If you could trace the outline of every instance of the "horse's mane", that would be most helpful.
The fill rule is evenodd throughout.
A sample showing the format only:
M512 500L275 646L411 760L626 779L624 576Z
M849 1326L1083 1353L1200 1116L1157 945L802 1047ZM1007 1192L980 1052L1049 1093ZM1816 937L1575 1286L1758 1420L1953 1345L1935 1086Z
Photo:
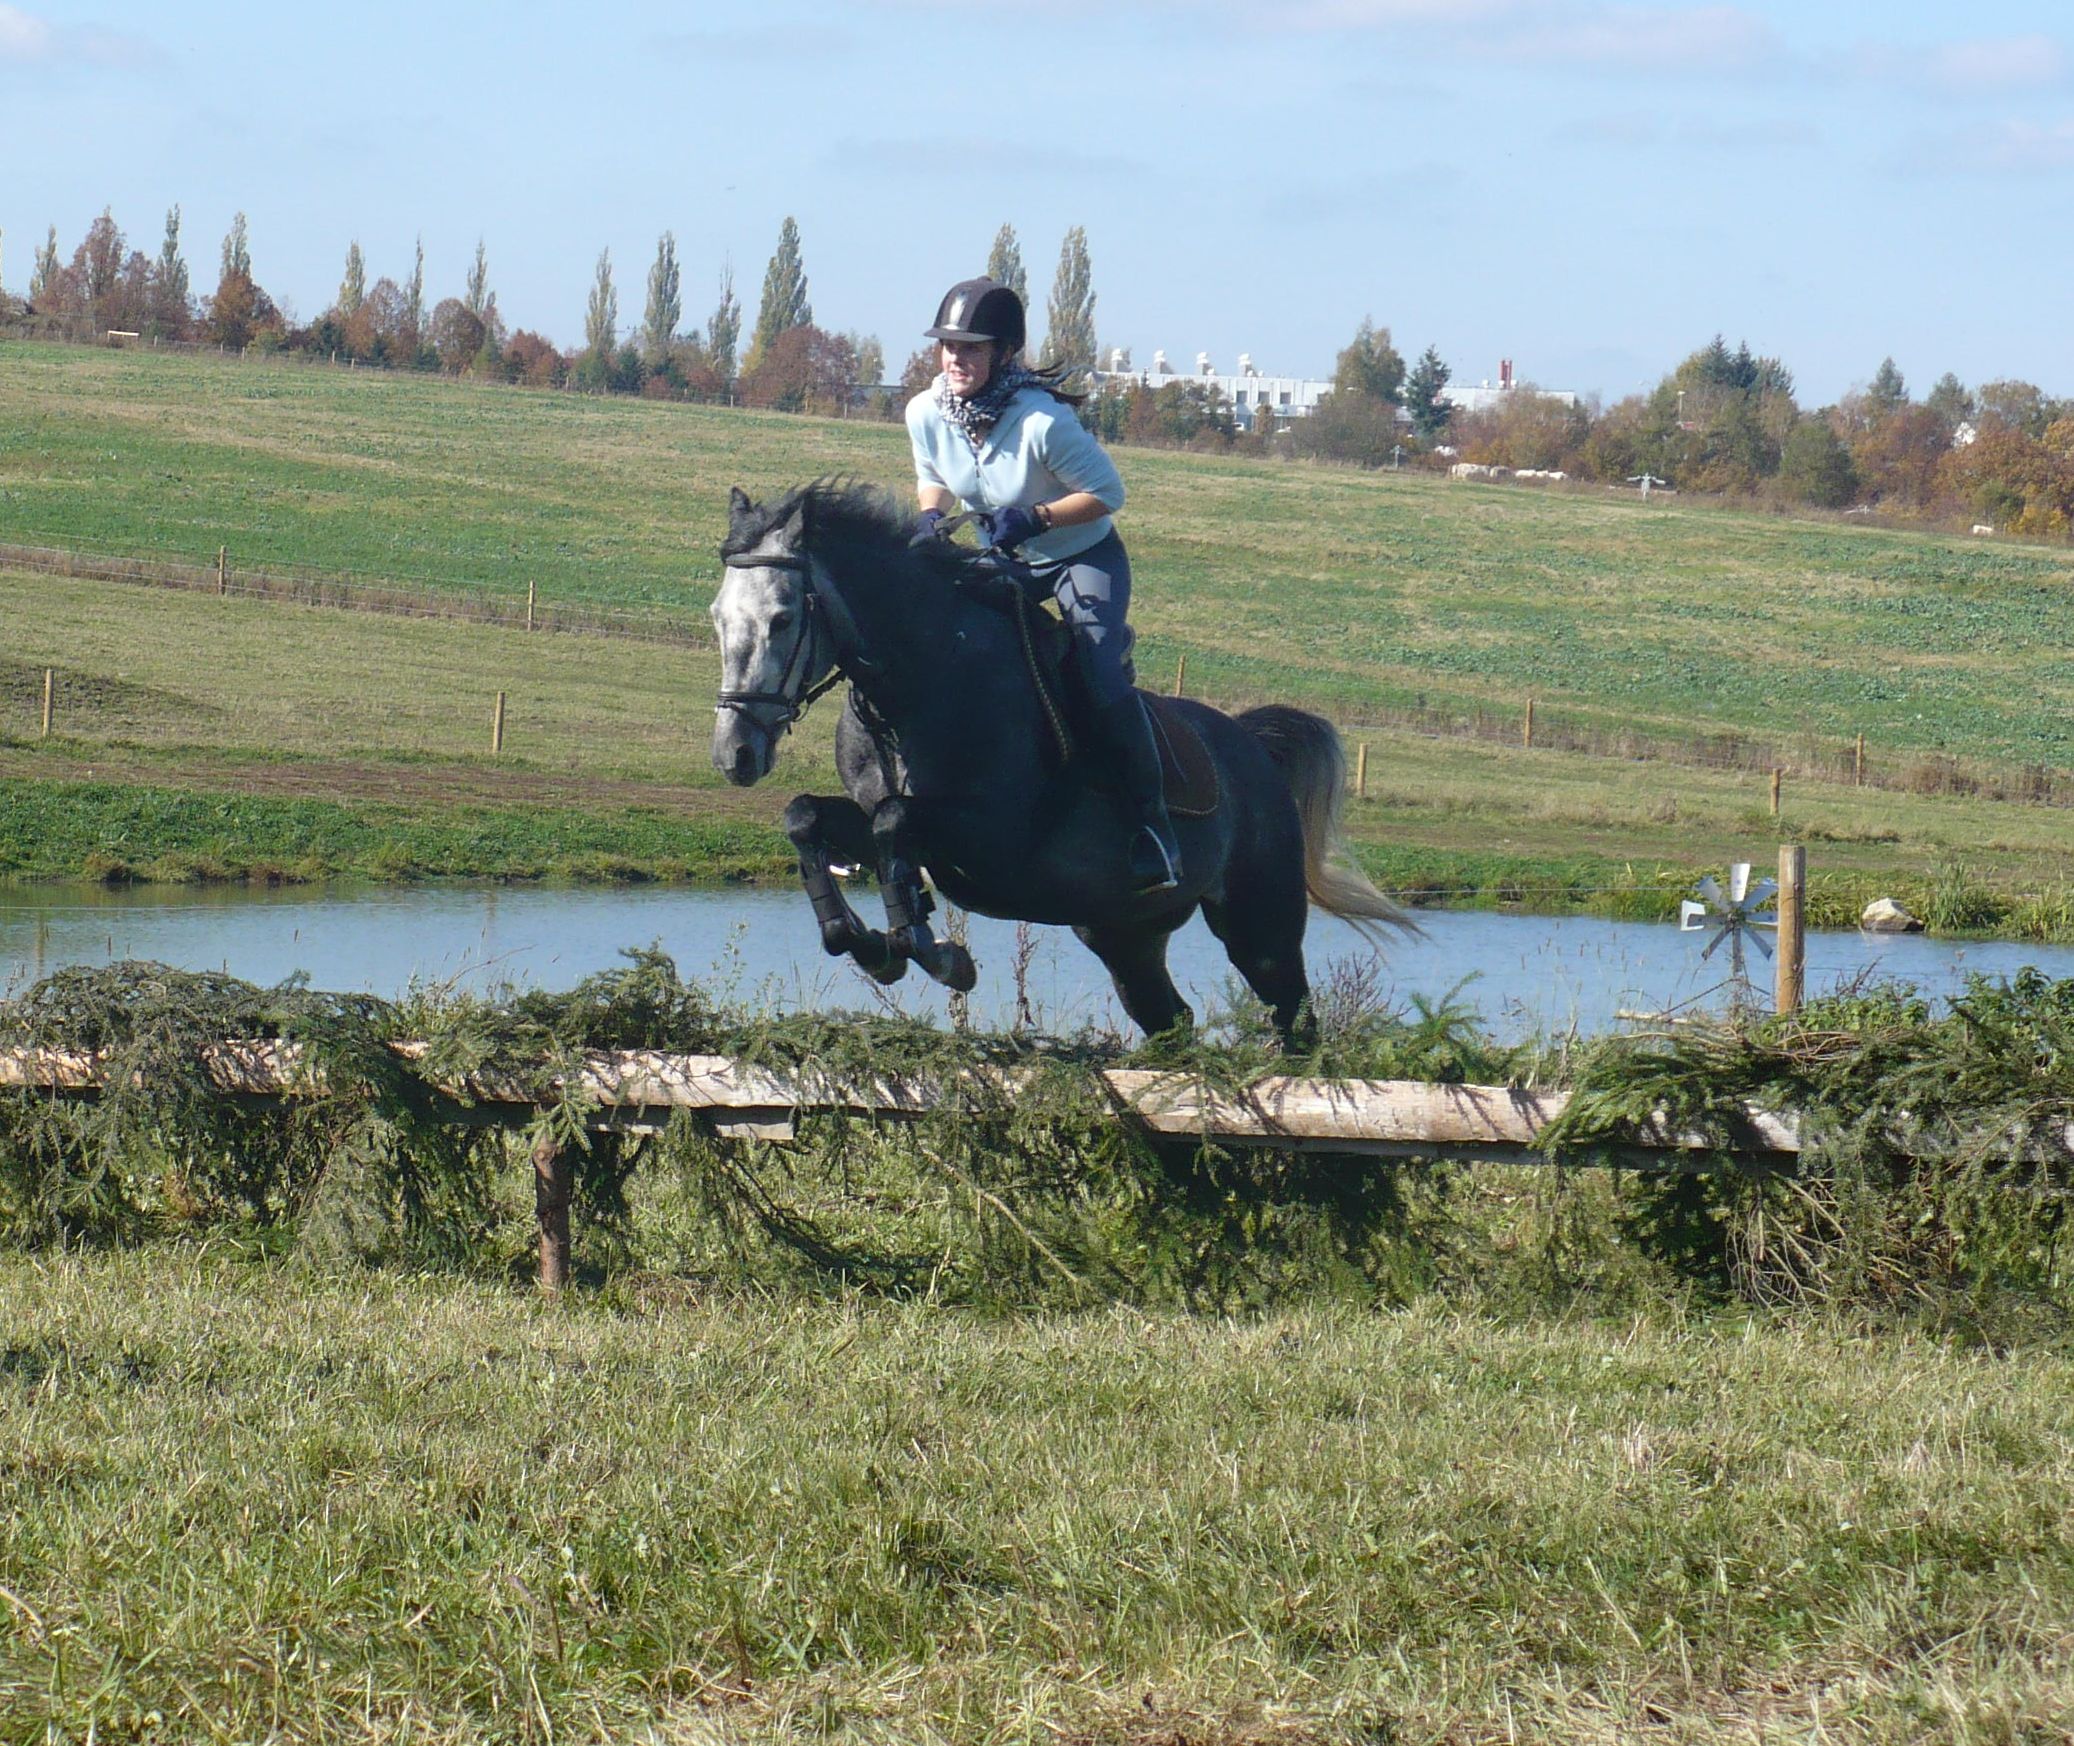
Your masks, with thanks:
M941 541L911 547L913 516L891 492L859 480L824 476L733 518L721 549L724 556L751 551L773 531L803 512L804 542L822 561L851 574L888 575L905 582L957 580L970 568L972 552Z

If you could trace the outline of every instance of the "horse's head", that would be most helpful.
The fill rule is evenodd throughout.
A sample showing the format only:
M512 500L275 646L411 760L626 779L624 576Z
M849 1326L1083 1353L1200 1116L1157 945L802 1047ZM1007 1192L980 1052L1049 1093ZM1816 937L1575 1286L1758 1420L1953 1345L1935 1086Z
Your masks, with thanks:
M811 558L805 548L806 503L803 497L767 510L736 487L730 495L730 532L722 547L723 579L711 610L722 659L712 757L714 765L731 783L747 787L767 775L774 762L778 739L800 712L808 690L828 673L837 655L835 639L816 598Z

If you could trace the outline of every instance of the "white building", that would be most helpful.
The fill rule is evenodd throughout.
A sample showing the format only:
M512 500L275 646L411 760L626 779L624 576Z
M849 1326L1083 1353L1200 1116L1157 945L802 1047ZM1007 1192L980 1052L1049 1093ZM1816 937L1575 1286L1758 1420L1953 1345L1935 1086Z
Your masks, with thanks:
M1183 373L1174 369L1163 351L1156 351L1149 368L1132 369L1127 352L1117 348L1110 353L1108 368L1094 372L1097 388L1134 383L1155 389L1171 382L1194 380L1227 398L1240 422L1250 427L1264 407L1284 421L1309 415L1332 386L1331 381L1265 374L1256 369L1249 354L1240 354L1235 374L1220 375L1206 351L1197 353L1194 371Z
M1553 400L1567 406L1576 405L1579 396L1574 391L1560 391L1521 386L1515 379L1512 359L1501 359L1499 379L1495 385L1487 379L1475 385L1450 384L1439 397L1443 402L1462 412L1474 414L1497 409L1515 392L1524 392L1539 398Z

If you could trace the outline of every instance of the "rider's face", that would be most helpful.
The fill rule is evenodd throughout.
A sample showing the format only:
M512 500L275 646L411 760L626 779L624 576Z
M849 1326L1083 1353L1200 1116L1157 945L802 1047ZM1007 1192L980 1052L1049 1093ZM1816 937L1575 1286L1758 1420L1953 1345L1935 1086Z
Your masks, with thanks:
M940 343L940 365L951 391L962 398L968 398L984 389L992 373L994 344L987 340L945 340Z

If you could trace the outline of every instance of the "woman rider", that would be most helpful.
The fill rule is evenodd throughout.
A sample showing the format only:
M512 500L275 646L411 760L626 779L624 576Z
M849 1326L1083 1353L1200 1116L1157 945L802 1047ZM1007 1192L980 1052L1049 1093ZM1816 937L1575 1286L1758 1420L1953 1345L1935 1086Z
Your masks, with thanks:
M1112 519L1126 495L1115 465L1074 414L1075 401L1057 386L1062 369L1032 371L1019 360L1026 338L1024 307L1015 291L988 278L961 281L946 293L926 336L939 342L940 375L905 408L917 474L918 536L933 536L946 515L961 505L974 513L990 547L1022 549L1045 566L1093 702L1095 734L1141 823L1130 846L1130 873L1140 891L1170 890L1180 882L1180 854L1161 791L1159 759L1128 665L1130 564Z

